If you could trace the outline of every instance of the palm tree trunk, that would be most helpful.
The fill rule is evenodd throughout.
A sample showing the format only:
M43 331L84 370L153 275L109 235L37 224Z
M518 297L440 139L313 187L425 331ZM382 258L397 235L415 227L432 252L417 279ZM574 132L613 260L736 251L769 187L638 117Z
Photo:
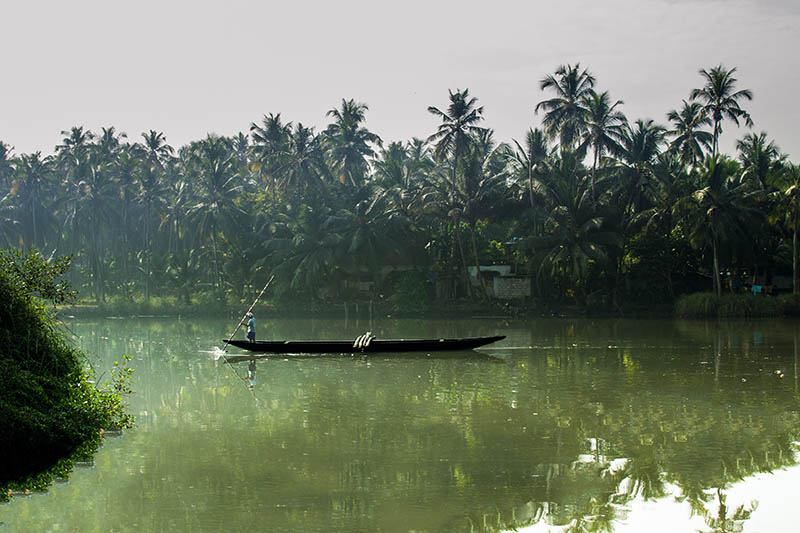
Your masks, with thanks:
M528 183L529 187L529 196L530 200L531 208L534 208L533 184L532 177L532 168L533 166L532 161L529 161Z
M596 146L595 150L591 178L591 183L592 199L593 203L596 202L595 191L595 176L599 158L599 150Z
M466 278L466 285L468 298L472 299L472 290L470 277L461 241L459 228L460 224L460 217L455 220L454 236L456 241L456 245L458 249L461 262L461 268L459 269Z
M800 379L798 375L799 364L798 351L798 341L797 326L795 326L794 333L794 380L794 386L795 392L797 392Z
M37 226L36 201L38 201L38 197L34 203L32 207L32 240L31 247L37 247Z
M794 216L793 235L793 294L798 294L798 278L797 274L798 258L797 250L798 238L798 223L797 216L796 212Z
M144 255L145 296L145 300L148 304L150 299L149 283L150 279L149 248L149 221L150 207L148 201L145 208L144 233L144 244L143 249Z
M480 265L477 248L476 239L476 226L475 222L470 224L471 230L471 241L473 254L476 267L477 271L477 277L483 299L489 299L489 296L483 283L481 272Z
M215 228L212 234L212 241L214 261L214 267L215 287L217 294L219 294L220 286L220 281L219 268L218 257L217 244L216 233Z
M720 368L721 362L721 333L718 327L715 339L715 348L714 353L715 357L714 366L715 370L714 371L715 376L714 379L715 383L718 383L719 379Z
M717 153L718 146L719 126L719 121L715 116L714 121L712 152L712 160L714 159Z
M714 236L713 241L713 254L714 276L714 287L716 296L719 297L721 296L721 285L719 275L718 251L716 235Z
M90 259L92 276L93 290L95 298L95 302L98 306L100 303L100 297L98 285L98 271L97 256L98 250L96 232L96 225L94 221L94 216L92 219L90 234L90 249L91 257Z
M121 239L120 240L122 252L120 253L121 259L122 276L123 282L127 284L129 281L129 255L128 232L129 225L128 218L128 209L127 198L123 204L121 235Z

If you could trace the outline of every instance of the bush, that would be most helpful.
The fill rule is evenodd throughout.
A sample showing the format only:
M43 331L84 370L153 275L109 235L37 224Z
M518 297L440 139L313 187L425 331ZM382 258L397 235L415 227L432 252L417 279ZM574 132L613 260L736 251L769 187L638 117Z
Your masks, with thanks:
M708 317L731 318L746 318L773 317L782 315L784 306L782 299L769 296L759 296L748 294L724 294L719 297L712 293L695 293L689 295L681 296L677 301L675 307L675 314L680 317L687 318L703 318Z
M785 316L800 316L800 295L789 294L779 296L780 313Z
M403 313L413 313L415 314L427 312L430 307L430 297L428 291L429 280L423 273L416 271L410 271L397 274L393 277L392 286L392 294L389 299L395 311Z
M124 366L113 371L111 383L99 389L90 383L91 375L85 372L82 365L83 355L69 343L45 305L45 301L65 303L72 295L68 287L57 279L68 267L69 261L49 264L33 253L2 251L0 255L0 449L5 451L0 457L0 499L7 498L9 488L43 489L55 475L64 476L70 469L75 457L88 455L99 446L102 428L131 426L132 419L125 411L120 395L130 391L127 384L132 370Z

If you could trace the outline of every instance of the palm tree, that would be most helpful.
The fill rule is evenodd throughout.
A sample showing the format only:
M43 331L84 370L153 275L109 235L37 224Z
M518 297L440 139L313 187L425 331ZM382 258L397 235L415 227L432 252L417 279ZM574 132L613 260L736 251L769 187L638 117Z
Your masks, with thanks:
M684 238L673 233L676 228L675 217L675 206L696 189L692 186L688 168L676 152L667 151L660 154L652 170L648 202L651 206L634 214L631 221L633 227L644 226L644 232L635 236L636 241L628 243L633 247L649 242L657 245L661 243L662 248L651 248L643 250L650 259L659 261L656 275L663 278L668 293L675 298L673 274L680 271L685 272L693 267L691 262L683 260L681 250L689 251L684 247L677 248L677 244L686 242Z
M708 533L726 533L743 530L742 524L748 520L757 507L757 502L751 502L749 505L743 504L735 508L729 514L729 508L726 503L726 494L722 492L718 487L716 491L717 497L717 510L716 515L711 514L708 510L704 510L703 517L706 524L709 528Z
M73 255L73 266L70 270L70 275L74 284L82 265L82 259L80 237L88 234L91 229L87 227L85 232L81 232L85 225L81 203L84 195L79 184L90 174L94 172L88 153L95 134L81 126L76 126L68 130L61 131L62 139L61 144L56 146L55 171L62 176L62 180L66 190L64 194L59 196L57 208L64 223L64 238L69 237L68 253Z
M420 192L419 202L423 210L434 214L438 220L449 218L452 222L454 243L450 254L453 259L457 248L466 275L467 293L471 298L472 290L460 233L462 223L471 229L472 258L477 271L478 280L481 280L480 265L476 239L478 223L494 211L501 212L505 183L509 148L506 144L495 148L492 130L481 130L467 147L468 151L463 155L462 170L462 177L455 188L443 172L433 172L428 175L425 186Z
M279 173L282 169L281 159L285 157L289 150L289 142L292 131L292 122L282 123L280 112L276 115L264 115L261 125L251 122L250 131L252 142L251 149L254 161L251 165L259 174L262 178L267 180L271 188L273 201L276 200L276 185L280 178Z
M544 132L542 130L530 128L526 134L525 142L524 146L514 139L513 141L517 149L512 152L508 151L508 156L514 163L517 168L517 177L527 180L527 189L531 207L534 208L534 177L536 173L542 170L542 166L550 152Z
M800 288L798 284L798 232L800 232L800 165L789 164L781 174L778 183L779 189L772 194L778 199L775 213L770 219L775 222L782 222L792 235L792 259L793 281L793 294L800 294Z
M13 204L19 212L20 232L24 247L32 247L42 250L45 244L44 228L55 228L57 222L50 207L53 192L50 186L51 170L51 157L42 157L40 151L32 154L24 154L19 158L15 180L10 195L14 197Z
M390 187L404 184L407 178L408 166L407 168L408 156L406 148L402 142L392 142L385 148L381 148L377 158L373 163L374 169L374 179L376 183L384 187Z
M587 113L586 100L590 95L596 79L585 69L581 71L579 63L574 66L570 65L562 65L555 71L555 75L548 75L539 82L541 90L552 89L557 95L553 98L541 101L535 106L535 113L544 112L543 124L545 131L551 139L558 137L562 147L571 148L578 140L586 127L585 122Z
M221 271L219 261L220 251L219 240L226 230L237 231L236 217L242 212L235 202L242 188L241 181L235 170L235 162L228 139L210 134L205 140L193 143L191 150L192 173L198 180L198 203L189 208L189 214L195 223L199 235L211 240L214 280L217 291L221 289Z
M608 225L606 213L591 198L590 183L585 169L574 152L564 151L551 162L551 169L535 182L535 188L546 208L545 231L543 235L529 237L523 243L540 254L539 275L543 274L548 266L550 276L556 281L570 284L575 298L579 299L586 285L586 276L591 265L607 263L609 254L621 247L620 234Z
M177 174L178 170L174 169L165 185L165 193L164 212L158 230L166 229L168 236L167 252L171 254L176 253L181 253L184 247L185 229L184 225L190 208L191 196L192 191L188 181L181 176Z
M127 283L130 279L130 269L132 258L132 252L131 239L134 231L133 216L138 190L137 176L139 171L140 159L140 152L135 145L126 143L121 147L119 155L113 161L113 172L115 181L119 189L120 222L119 231L122 237L118 239L118 255L117 259L121 264L122 279Z
M77 126L67 130L61 131L61 135L65 136L62 140L61 144L56 146L56 151L59 153L65 152L73 155L77 152L87 149L92 140L96 137L94 133L89 130L84 130L83 126Z
M198 256L198 250L193 248L189 249L183 248L169 255L169 263L166 270L167 279L167 283L172 286L185 304L190 304L193 288L196 284L197 279L200 268L200 262Z
M702 68L699 72L706 82L702 88L692 90L690 100L698 100L703 105L703 109L711 118L713 122L713 130L712 157L718 153L718 142L719 136L722 132L721 123L726 118L731 120L739 127L739 119L744 119L747 126L752 128L753 122L749 114L740 107L739 100L752 100L752 92L747 89L736 91L734 86L738 80L733 76L737 69L733 68L728 71L722 64L708 70Z
M381 138L363 126L368 105L361 103L357 103L353 100L342 99L341 109L330 109L325 116L331 116L334 120L325 131L325 141L334 171L338 174L340 183L357 187L363 184L368 171L367 157L372 157L376 154L370 145L374 144L381 145Z
M475 107L478 99L474 97L470 98L468 88L463 91L449 92L450 103L446 112L441 110L434 106L427 107L429 112L441 119L441 123L436 132L428 137L427 142L435 144L434 155L440 163L450 157L452 165L451 170L451 183L454 189L457 185L457 169L462 157L466 152L474 137L484 129L476 125L482 120L483 107Z
M667 114L667 118L673 123L673 129L666 131L667 135L674 138L670 145L670 150L677 152L685 163L695 166L704 159L704 151L712 149L714 136L701 128L712 125L712 121L699 102L688 102L683 100L683 106L680 111L672 110Z
M506 187L505 182L508 177L507 154L510 149L508 145L502 144L496 147L493 138L493 132L489 130L482 130L472 146L465 167L465 187L458 195L461 205L462 217L468 225L470 230L473 258L477 273L477 278L484 297L486 297L485 287L482 281L476 236L478 223L493 214L497 216L503 211Z
M468 88L463 91L449 92L450 104L445 112L434 106L429 106L428 111L441 119L441 123L436 132L428 137L427 141L435 143L434 154L436 158L440 163L450 158L451 170L449 187L450 191L446 196L449 200L439 200L440 205L451 204L448 214L453 220L455 246L457 246L461 256L462 272L469 296L471 296L471 289L460 237L460 210L456 204L459 189L463 189L463 183L458 178L457 172L462 159L467 153L476 135L484 130L476 124L482 120L483 107L476 107L477 98L469 96ZM443 191L439 190L440 196Z
M232 154L236 164L236 169L244 179L249 179L247 174L251 170L248 163L248 155L250 151L249 136L239 131L231 140L231 144Z
M331 212L323 224L323 228L332 238L331 244L336 251L337 264L356 274L367 272L371 273L376 287L379 287L381 266L389 259L400 257L403 249L403 241L407 236L406 227L400 224L402 218L392 216L394 211L388 204L386 195L378 194L367 196L369 189L361 189L360 193L364 198L358 199L352 208L339 209Z
M329 170L325 163L321 137L315 134L313 128L308 128L298 123L290 133L287 152L279 158L280 177L282 189L291 191L292 198L297 202L308 192L325 194L325 178L328 174Z
M77 238L82 235L88 238L86 251L88 256L95 299L98 304L105 298L104 280L106 269L103 258L105 247L102 242L107 236L103 231L113 219L116 213L114 206L117 188L108 165L102 163L99 154L95 151L89 151L90 145L81 143L76 143L63 150L62 156L69 151L75 154L70 157L61 157L65 163L67 194L64 198L66 205L65 228L69 228L72 234L72 252L77 252Z
M101 128L101 133L97 140L97 144L95 149L100 155L101 161L105 163L110 162L118 155L122 147L120 140L126 138L127 136L124 132L117 134L115 127L112 126L107 128Z
M414 139L407 143L393 142L386 148L381 150L380 157L374 161L374 184L375 198L380 197L379 205L385 210L383 215L391 228L403 228L402 255L414 263L424 263L428 257L422 259L420 251L425 248L417 241L422 234L421 227L424 223L421 202L423 186L435 165L423 140Z
M622 100L618 100L612 104L611 99L607 91L599 94L591 88L583 98L583 105L586 109L585 116L585 129L582 133L582 140L578 147L578 154L586 153L590 146L594 150L591 178L591 186L593 198L595 194L594 189L595 177L598 166L604 153L608 152L615 153L622 152L621 143L625 135L625 128L627 124L626 116L616 108L623 104Z
M338 236L331 234L326 224L330 217L332 211L324 206L316 207L303 204L280 213L276 218L275 226L279 228L266 243L266 250L273 265L276 276L288 280L287 287L297 290L310 290L312 298L316 296L316 290L329 276L333 268L339 261L336 245L339 241Z
M749 133L736 143L736 147L739 153L739 159L742 165L742 179L752 181L759 189L767 190L770 175L777 175L782 169L786 156L781 154L778 146L773 142L767 142L767 135L765 131L759 134Z
M638 220L645 221L648 228L657 228L660 233L666 236L670 234L675 226L673 216L676 204L683 198L691 194L695 189L691 187L689 169L686 164L676 152L667 151L660 154L651 169L652 183L648 189L653 193L650 198L650 207L639 212L633 216Z
M626 219L630 220L642 209L649 207L648 202L652 195L655 184L653 168L661 151L664 141L665 129L661 126L656 124L650 119L639 119L632 125L627 126L620 144L619 159L619 164L616 170L620 179L619 191L622 195L622 201L620 207L624 210Z
M166 142L166 138L163 132L157 132L153 129L141 134L144 142L139 145L145 158L151 166L157 167L159 170L163 170L166 160L173 155L174 149Z
M720 268L719 261L720 247L725 244L732 245L737 238L747 238L749 227L757 227L757 222L761 215L760 211L747 203L753 195L747 191L746 185L736 179L738 167L735 162L725 158L709 157L700 172L700 188L694 191L690 197L682 200L678 210L683 212L682 220L691 243L697 248L711 245L713 257L713 277L714 291L717 296L721 296Z
M421 182L425 175L433 169L436 165L431 151L429 145L426 140L414 137L406 143L406 149L408 157L408 162L407 166L408 170L407 175L409 182Z
M148 159L143 164L139 165L135 175L137 188L136 193L136 201L142 209L141 230L142 246L139 252L139 260L142 265L142 270L144 278L144 292L145 300L149 302L150 296L151 269L152 243L151 229L164 202L164 195L165 189L162 179L162 174L159 167Z
M0 192L5 193L10 186L12 177L14 172L14 159L12 153L14 148L2 141L0 141L0 186L4 187Z
M154 215L153 210L161 207L165 201L164 195L166 190L163 180L164 170L174 153L174 149L167 143L165 135L161 132L150 130L141 134L143 141L134 146L138 156L143 160L136 175L138 183L138 198L140 205L144 207L143 230L143 246L141 251L145 284L145 300L149 301L150 293L152 245L150 231Z

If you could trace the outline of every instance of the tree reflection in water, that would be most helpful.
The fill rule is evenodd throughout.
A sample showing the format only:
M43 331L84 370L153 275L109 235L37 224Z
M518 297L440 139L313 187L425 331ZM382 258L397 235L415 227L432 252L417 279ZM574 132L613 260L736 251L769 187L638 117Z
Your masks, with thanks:
M129 530L248 530L256 523L271 531L502 531L539 523L570 531L614 531L638 500L681 499L714 531L728 531L752 515L753 506L729 509L724 499L728 487L745 477L795 464L793 445L800 427L797 379L781 379L775 370L788 375L795 365L797 326L777 323L758 325L764 341L755 343L752 325L656 321L542 321L513 323L485 321L389 321L369 326L380 337L508 335L504 347L525 347L496 352L502 362L478 358L357 358L258 362L258 383L251 393L228 368L201 353L226 336L227 323L178 324L163 322L74 324L86 351L109 363L124 353L135 355L137 395L131 400L140 426L101 454L86 486L73 479L70 489L54 490L46 506L33 501L7 510L20 513L2 520L26 530L49 530L57 523L84 531ZM364 324L343 328L341 323L275 321L268 329L277 338L356 338ZM86 523L94 511L103 516L102 524Z

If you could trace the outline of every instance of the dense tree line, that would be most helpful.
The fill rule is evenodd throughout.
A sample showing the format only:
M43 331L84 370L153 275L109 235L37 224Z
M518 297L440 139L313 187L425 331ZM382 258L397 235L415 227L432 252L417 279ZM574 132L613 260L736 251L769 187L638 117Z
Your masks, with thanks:
M168 294L187 304L198 295L237 299L251 296L272 271L283 294L312 300L342 296L345 280L374 282L375 295L389 296L402 287L424 286L435 299L490 297L483 285L471 283L467 266L508 262L533 279L533 296L563 302L619 304L631 301L665 301L680 293L712 288L719 294L739 272L763 284L764 273L793 272L797 291L797 233L800 214L800 171L764 132L747 132L738 142L735 156L719 153L719 138L729 125L754 125L744 106L753 94L737 87L736 70L720 66L700 71L702 87L691 90L679 107L666 113L666 126L649 119L629 120L622 111L623 102L596 88L595 76L579 65L564 65L540 81L543 97L531 110L541 118L541 129L532 127L521 141L497 142L491 129L483 127L484 109L467 89L450 91L446 106L427 109L441 121L437 130L422 138L387 143L366 127L367 105L346 99L327 113L329 124L322 132L271 113L234 138L211 135L175 150L160 131L148 131L134 141L112 127L96 132L73 126L52 154L14 154L12 146L0 140L0 244L37 249L48 255L73 256L72 284L99 303L110 297L132 301Z

